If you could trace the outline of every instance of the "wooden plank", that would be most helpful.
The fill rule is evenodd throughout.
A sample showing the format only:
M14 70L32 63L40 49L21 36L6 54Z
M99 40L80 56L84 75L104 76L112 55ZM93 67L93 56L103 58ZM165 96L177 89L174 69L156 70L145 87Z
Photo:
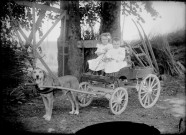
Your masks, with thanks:
M129 85L131 84L127 85L121 86L127 89L132 89L133 88L137 89L137 84L135 84Z
M62 18L66 15L66 11L64 11L60 16L54 23L51 27L45 34L37 44L36 47L37 48L43 41L53 29Z
M91 86L92 85L88 86L94 90L94 91L99 92L109 93L113 93L115 91L113 89L103 88L104 87Z
M81 40L83 41L78 41L77 46L79 48L96 48L96 44L97 45L99 41L97 40Z
M34 32L32 32L33 36L33 45L31 45L33 49L33 54L34 58L33 63L34 68L36 68L36 59L37 61L36 56L36 50L37 52L36 48L37 50L36 45L36 32L35 27L36 29L35 20L35 3L33 3L32 11L33 23L32 31Z
M61 36L62 42L64 42L66 39L66 14L61 21L61 25L63 25L61 27L63 31L61 31ZM63 47L62 52L62 60L63 58L62 63L62 68L63 66L62 72L62 76L66 75L65 74L65 57L66 59L65 53L66 55L65 50L66 44L67 43L62 43L62 49Z
M176 63L180 68L184 73L186 70L184 66L178 61Z
M144 34L145 38L147 42L147 47L148 47L152 57L154 65L155 65L157 72L159 72L159 70L157 62L153 52L151 44L147 37L147 36L143 28L139 22L137 22L140 26Z
M88 80L92 81L96 81L106 83L113 83L114 81L114 79L110 77L104 76L95 75L87 74L83 74L81 78L81 81L88 81Z
M49 88L58 89L70 91L81 93L93 95L96 95L96 93L92 92L85 91L73 89L64 87L56 86L41 86L41 88Z
M19 34L17 30L16 29L16 34L19 40L19 42L22 48L24 49L26 47L23 46L23 42L20 35Z
M35 7L41 9L48 11L52 11L57 13L61 13L63 10L64 12L64 10L57 8L45 5L41 4L39 4L35 3ZM15 1L17 4L27 6L32 7L32 2L24 1Z
M145 50L148 61L151 67L153 67L152 62L150 58L150 56L146 45L143 38L137 25L133 19L132 20L136 27L140 36L141 41L142 39L142 44Z
M133 50L131 46L129 45L130 52L132 52L132 53L139 62L142 67L146 67L145 66L143 63L137 55Z
M20 27L20 25L18 30L25 40L26 42L28 39L26 35Z
M44 10L40 12L39 17L36 22L36 32L38 29L38 27L42 20L45 16L45 14L46 10L45 12ZM27 47L30 43L31 44L33 37L33 31L31 31L27 40L26 41L26 45Z
M138 56L138 57L147 55L143 53L140 53L136 55Z
M27 36L26 35L21 28L19 24L18 29L18 30L25 40L26 41L27 40ZM12 17L11 17L12 21L17 21ZM18 33L18 35L19 35L19 34Z

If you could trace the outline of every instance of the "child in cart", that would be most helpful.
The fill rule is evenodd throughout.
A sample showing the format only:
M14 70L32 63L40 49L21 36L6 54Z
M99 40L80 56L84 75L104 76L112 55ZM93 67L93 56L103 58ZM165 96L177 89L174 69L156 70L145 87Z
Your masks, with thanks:
M121 69L127 66L127 63L125 59L126 53L126 49L124 47L120 47L121 43L120 44L120 39L116 37L114 38L113 39L113 48L111 49L107 52L105 57L103 61L105 62L104 71L107 75L111 75L112 76L116 73Z
M103 70L105 66L105 62L102 60L104 59L106 54L108 51L109 50L113 48L111 42L111 37L110 33L102 33L100 36L100 43L96 45L97 49L95 53L99 56L96 59L88 60L89 68L91 71L98 71Z

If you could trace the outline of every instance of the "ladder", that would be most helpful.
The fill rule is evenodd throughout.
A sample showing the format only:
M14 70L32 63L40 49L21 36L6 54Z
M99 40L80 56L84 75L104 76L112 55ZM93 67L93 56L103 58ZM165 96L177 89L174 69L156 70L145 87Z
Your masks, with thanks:
M146 51L142 48L142 44L141 43L137 43L139 44L133 45L131 47L133 54L135 54L135 56L138 60L141 66L144 67L152 67L153 66L151 62L150 63L148 55L144 52Z
M136 27L138 31L141 41L140 43L136 44L131 46L130 49L135 57L136 57L142 67L148 67L148 66L154 69L155 73L159 73L159 69L153 52L152 47L148 39L146 34L145 33L143 28L139 22L138 21L136 25L136 22L133 19L132 20ZM138 26L137 25L138 24L142 30L144 37L144 39L141 32L140 31Z

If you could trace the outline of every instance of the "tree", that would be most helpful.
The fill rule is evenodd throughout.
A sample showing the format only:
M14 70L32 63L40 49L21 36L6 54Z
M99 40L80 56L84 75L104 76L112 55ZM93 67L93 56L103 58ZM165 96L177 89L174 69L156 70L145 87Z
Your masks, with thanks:
M140 13L145 11L151 15L153 19L155 19L160 16L159 15L157 11L153 8L152 3L151 1L138 2L134 1L83 1L84 6L81 6L81 14L83 15L82 19L84 19L87 24L92 27L94 26L94 23L92 25L92 22L96 22L97 21L98 23L98 17L99 19L100 17L101 21L100 33L105 32L110 32L112 36L119 36L121 35L120 20L120 13L127 15L125 16L129 16L131 15L135 16L137 20L143 22L141 23L145 23L145 21L142 17ZM93 35L91 32L93 31L91 29L90 33ZM91 4L93 6L88 6ZM90 3L95 3L93 4ZM121 8L122 6L122 10Z
M70 1L68 5L69 18L68 25L68 35L67 35L69 43L69 53L68 64L71 74L75 76L80 79L81 74L83 67L83 59L81 51L77 48L77 42L80 40L81 36L80 22L79 5L79 1Z
M101 10L100 6L101 2L97 1L80 1L79 4L80 21L81 25L81 30L82 34L81 38L85 40L91 39L92 40L97 39L97 38L99 34L98 32L97 34L94 27L96 23L100 23L100 19L99 15ZM87 24L90 29L88 31L86 28ZM84 29L85 26L85 31Z
M116 1L106 2L103 1L101 6L101 19L102 23L101 24L100 33L106 32L110 32L113 38L114 37L120 37L121 33L120 20L120 7L121 3L120 1Z

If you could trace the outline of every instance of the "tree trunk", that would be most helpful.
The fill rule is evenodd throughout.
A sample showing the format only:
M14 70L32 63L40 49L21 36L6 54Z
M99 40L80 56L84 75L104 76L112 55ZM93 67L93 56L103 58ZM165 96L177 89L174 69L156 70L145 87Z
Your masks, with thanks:
M121 1L103 1L101 4L102 8L101 6L101 26L100 31L101 33L106 32L110 32L113 38L114 37L120 37L121 35L120 18L120 13Z
M66 57L65 59L66 56L64 55L66 43L67 35L67 29L65 27L66 20L64 17L61 21L61 32L57 42L58 50L58 76L61 77L59 76L64 76L66 72L67 74L68 70L65 66L66 60L65 62ZM65 1L61 0L60 3L60 9L68 11L68 1ZM68 16L68 13L67 14Z
M79 1L72 1L70 2L69 3L69 15L68 30L69 49L68 65L70 71L70 75L71 74L75 76L80 79L81 74L83 67L83 58L80 50L77 46L78 39L79 41L81 37L80 21L79 6Z

